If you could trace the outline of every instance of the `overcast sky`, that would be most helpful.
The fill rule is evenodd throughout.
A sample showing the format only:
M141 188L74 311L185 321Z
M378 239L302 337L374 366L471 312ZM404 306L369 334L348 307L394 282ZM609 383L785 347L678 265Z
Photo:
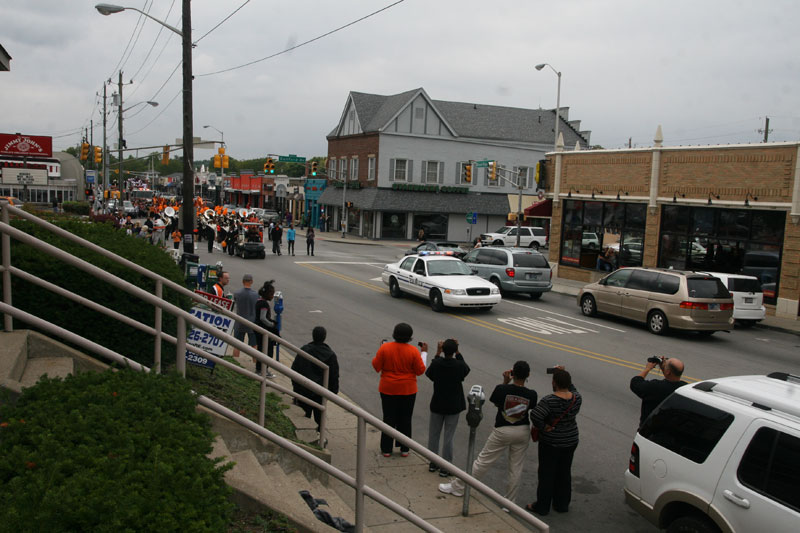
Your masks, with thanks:
M535 71L534 65L545 61L562 72L561 103L591 136L591 142L609 148L651 145L656 128L661 123L666 145L749 143L762 141L765 117L770 117L770 141L800 141L800 1L674 0L669 2L578 0L547 1L527 0L407 0L337 32L285 54L224 73L206 75L263 58L326 33L392 4L393 0L196 0L192 1L195 136L218 140L219 133L201 126L209 124L223 131L229 155L242 159L289 153L308 157L327 154L326 136L337 124L350 91L390 95L422 86L432 99L526 108L555 108L558 79L552 70ZM132 11L102 17L94 8L95 0L4 0L0 2L1 44L12 57L11 72L0 72L0 132L53 136L55 150L77 145L93 119L95 145L102 142L102 84L110 78L109 96L116 90L119 69L123 71L125 108L152 99L160 106L139 105L124 113L127 147L162 145L182 136L180 37ZM180 29L181 0L125 0L122 5L138 8ZM109 145L117 141L117 123L109 98ZM244 3L240 10L204 38L200 38ZM213 151L195 150L195 159L207 159Z

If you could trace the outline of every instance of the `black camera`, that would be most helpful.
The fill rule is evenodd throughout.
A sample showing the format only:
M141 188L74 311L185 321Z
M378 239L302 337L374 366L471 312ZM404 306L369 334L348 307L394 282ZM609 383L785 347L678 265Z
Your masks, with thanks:
M546 374L554 374L554 371L558 368L556 367L549 367L547 368L546 369Z
M649 363L653 363L657 365L661 365L662 364L664 360L663 356L650 356L652 357L648 357L647 362Z

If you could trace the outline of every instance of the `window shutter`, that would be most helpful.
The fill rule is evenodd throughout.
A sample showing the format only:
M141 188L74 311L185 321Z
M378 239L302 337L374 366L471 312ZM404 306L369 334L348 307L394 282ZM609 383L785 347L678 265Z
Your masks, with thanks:
M407 180L409 183L413 181L413 161L411 160L406 160Z
M484 177L484 186L488 186L489 184L489 171L488 167L486 168L484 168L484 173L483 171Z
M439 161L441 162L438 162L438 168L439 172L438 179L439 184L443 184L444 182L444 162Z
M395 179L395 159L390 159L389 174L389 181L394 181Z
M428 161L423 160L422 162L421 169L421 182L423 183L427 183L427 181Z
M460 184L461 182L461 177L463 170L463 168L462 168L464 164L458 161L455 165L455 184Z

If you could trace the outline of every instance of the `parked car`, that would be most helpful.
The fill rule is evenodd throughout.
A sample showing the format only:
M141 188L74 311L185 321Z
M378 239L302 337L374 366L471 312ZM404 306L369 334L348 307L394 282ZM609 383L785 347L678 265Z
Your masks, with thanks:
M591 232L583 232L582 239L582 247L590 249L600 249L600 240L597 233Z
M599 312L647 323L650 332L659 335L666 333L670 328L674 329L695 331L708 336L717 331L730 331L733 327L733 300L727 289L719 279L710 275L674 270L631 267L619 269L596 282L584 286L577 295L577 302L584 316L593 316Z
M771 299L776 298L776 284L778 280L778 270L780 266L780 255L778 251L748 251L744 255L741 273L757 277L762 285L764 297Z
M138 207L134 206L132 202L128 200L124 200L122 206L123 204L123 211L125 216L137 217L139 213Z
M439 251L448 252L455 257L462 259L467 253L458 243L445 241L425 241L409 249L405 253L405 255L410 255L425 251Z
M423 252L419 254L407 256L395 263L385 265L382 275L382 280L388 286L391 297L400 298L405 293L428 299L433 310L439 312L443 311L445 307L470 307L488 310L501 301L500 291L495 285L473 274L464 262L450 255L446 255L442 252Z
M535 300L540 298L542 294L552 289L552 278L550 265L545 257L537 251L526 248L509 248L488 246L474 249L464 257L464 261L475 274L495 284L502 292L527 293Z
M662 402L643 423L633 441L624 489L626 503L658 528L673 532L797 532L800 521L800 465L798 458L800 447L800 376L776 372L765 376L744 376L720 378L680 387Z
M766 312L763 302L763 292L761 284L756 276L711 272L703 272L721 280L733 297L734 305L733 317L735 324L745 327L751 326L765 318Z
M517 226L504 226L494 232L480 234L481 245L508 246L517 246ZM537 250L547 245L547 237L544 228L537 227L521 226L519 230L520 241L519 246L524 247L530 247Z

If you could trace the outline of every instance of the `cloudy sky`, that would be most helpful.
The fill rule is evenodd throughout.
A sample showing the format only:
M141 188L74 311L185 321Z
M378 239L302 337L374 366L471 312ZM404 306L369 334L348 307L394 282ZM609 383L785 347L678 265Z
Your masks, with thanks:
M770 117L770 141L800 141L800 3L795 0L673 0L665 3L636 0L403 0L329 0L194 0L192 4L195 136L216 140L220 136L206 124L223 131L229 154L242 160L271 154L326 155L326 134L337 124L349 91L390 95L422 86L432 99L526 108L555 108L557 79L552 69L534 70L534 64L546 62L562 72L561 104L592 133L591 142L609 148L651 145L656 126L662 125L666 145L747 143L762 141L765 117ZM180 37L132 11L102 17L94 8L95 0L1 0L2 45L12 57L11 71L0 73L0 132L53 135L56 150L77 145L93 119L95 144L102 143L102 84L111 79L108 94L115 92L119 70L123 70L125 109L125 137L129 147L162 145L182 136ZM126 0L122 5L138 8L180 29L181 0ZM383 11L297 49L241 68L236 67L273 55L388 7ZM109 101L109 145L117 142L116 114ZM195 159L206 159L212 151L196 150ZM136 104L149 100L160 102L158 108Z

